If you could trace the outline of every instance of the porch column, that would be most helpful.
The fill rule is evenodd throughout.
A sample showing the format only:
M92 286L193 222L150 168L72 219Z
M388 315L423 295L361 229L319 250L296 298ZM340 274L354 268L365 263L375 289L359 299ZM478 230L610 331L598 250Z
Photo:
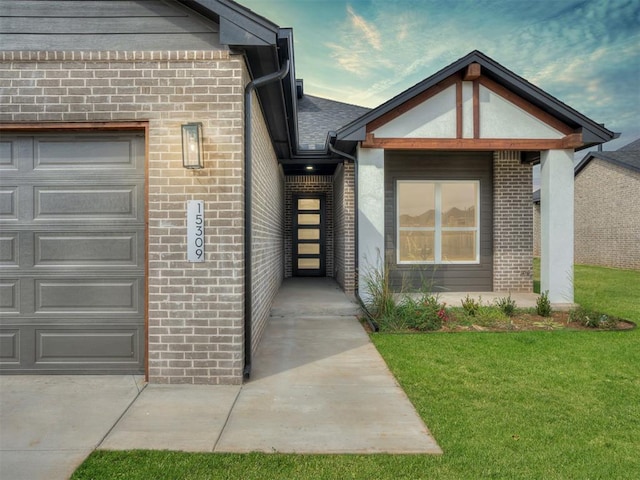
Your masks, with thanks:
M572 304L574 300L574 179L573 150L572 149L541 151L541 292L548 291L549 299L552 304Z
M358 292L362 299L366 301L368 296L365 281L371 269L384 267L384 149L361 148L359 145L357 153L358 212Z

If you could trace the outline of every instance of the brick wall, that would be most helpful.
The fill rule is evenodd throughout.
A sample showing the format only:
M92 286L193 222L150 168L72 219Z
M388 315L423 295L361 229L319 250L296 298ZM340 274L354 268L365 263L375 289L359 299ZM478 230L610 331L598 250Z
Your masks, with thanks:
M333 277L334 268L333 264L334 260L333 203L333 177L329 175L289 175L285 177L285 227L284 231L285 247L285 278L292 277L292 225L293 197L295 194L314 193L321 193L325 195L326 229L326 262L325 264L327 276Z
M493 274L494 278L493 291L530 292L533 287L532 255L533 247L533 224L531 203L532 187L532 166L520 163L520 153L515 151L500 151L494 153L493 177L494 181L494 249Z
M334 276L337 282L347 294L354 294L356 286L355 267L355 195L354 180L355 164L346 160L344 164L338 166L333 180L334 202Z
M640 269L640 173L621 167L599 159L593 159L575 178L575 263L631 269Z
M275 155L263 116L254 93L252 124L253 195L252 210L252 352L256 350L267 322L273 300L282 282L284 271L284 246L283 242L284 224L283 214L284 192L284 175Z
M149 373L151 383L241 383L243 356L243 252L242 177L243 73L245 66L241 56L233 56L227 51L142 52L0 52L0 122L91 122L148 121L148 277ZM189 264L186 259L186 202L191 199L205 200L206 262ZM203 121L205 169L190 171L182 169L180 125L189 121Z

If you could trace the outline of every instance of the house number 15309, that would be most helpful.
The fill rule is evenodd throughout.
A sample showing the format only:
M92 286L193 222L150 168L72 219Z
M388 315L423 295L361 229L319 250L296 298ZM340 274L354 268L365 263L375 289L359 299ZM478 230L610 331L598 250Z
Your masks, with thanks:
M200 200L190 200L187 204L187 258L189 262L204 262L205 245L204 242L204 202Z

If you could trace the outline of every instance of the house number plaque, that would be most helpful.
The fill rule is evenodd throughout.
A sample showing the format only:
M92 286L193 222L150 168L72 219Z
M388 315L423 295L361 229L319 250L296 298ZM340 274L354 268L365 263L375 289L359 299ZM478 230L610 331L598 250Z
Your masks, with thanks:
M187 258L189 262L204 262L204 254L205 250L204 237L204 202L201 200L190 200L187 204Z

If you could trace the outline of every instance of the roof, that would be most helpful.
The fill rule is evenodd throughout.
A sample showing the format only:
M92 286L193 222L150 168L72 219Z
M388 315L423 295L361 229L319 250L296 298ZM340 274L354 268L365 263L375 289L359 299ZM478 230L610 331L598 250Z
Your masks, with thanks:
M640 172L640 138L614 151L596 151L588 152L586 156L576 165L575 170L576 175L587 166L590 161L596 158L630 170Z
M283 28L243 6L231 0L177 0L204 16L219 22L220 42L244 53L253 80L278 71L289 60L289 73L280 81L271 82L256 89L264 114L272 144L278 158L287 158L296 147L295 69L293 47L293 33L291 29Z
M334 131L351 122L369 111L371 109L305 94L298 101L298 143L301 149L320 150L326 150L327 132Z
M617 134L607 129L602 125L588 118L496 62L481 52L475 50L381 105L342 128L336 132L336 147L342 150L352 150L357 142L365 140L365 133L366 125L396 108L442 81L460 72L473 63L479 63L482 68L482 75L487 77L518 95L520 97L561 121L572 128L581 130L585 148L601 144L612 139L616 138Z
M640 151L640 138L639 138L634 141L618 149L617 151Z

